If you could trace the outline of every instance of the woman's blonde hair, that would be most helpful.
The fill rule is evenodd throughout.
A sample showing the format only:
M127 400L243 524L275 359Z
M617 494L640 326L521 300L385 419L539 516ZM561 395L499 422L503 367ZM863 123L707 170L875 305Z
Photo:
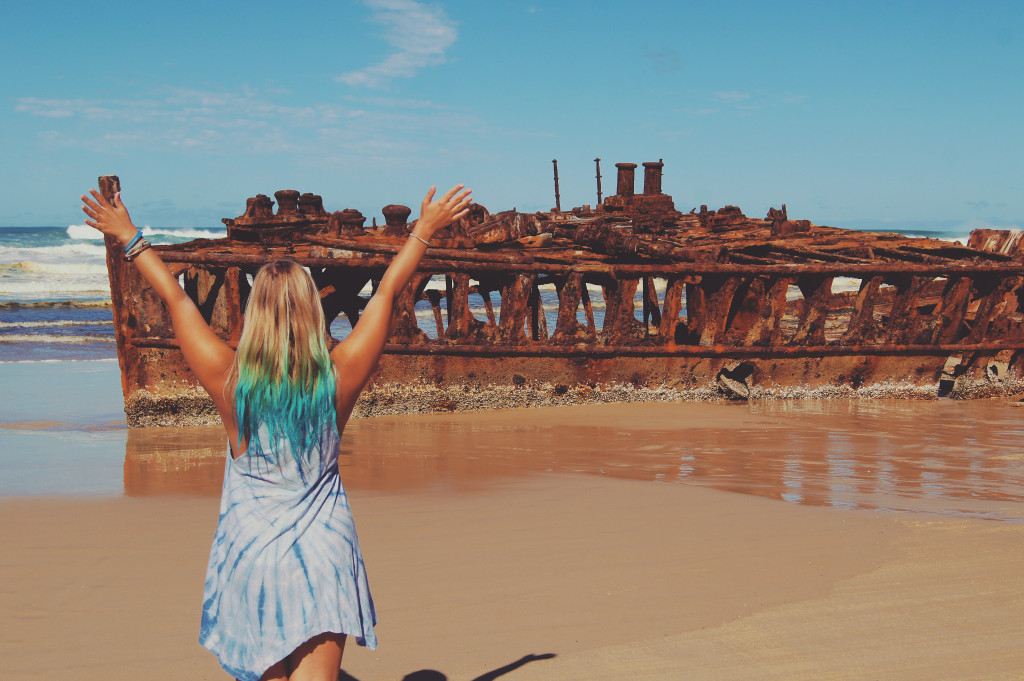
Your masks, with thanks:
M325 340L325 321L317 289L308 272L295 261L277 260L264 265L255 276L247 304L242 332L226 387L233 399L240 440L252 441L251 435L262 425L268 426L271 444L286 438L296 455L318 437L326 418L333 418L336 377Z

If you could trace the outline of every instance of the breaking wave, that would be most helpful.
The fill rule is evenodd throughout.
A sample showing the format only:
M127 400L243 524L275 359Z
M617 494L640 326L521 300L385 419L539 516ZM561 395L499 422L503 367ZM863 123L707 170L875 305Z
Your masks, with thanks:
M114 336L94 335L81 335L77 336L71 335L31 334L4 334L0 336L0 343L30 342L33 343L109 343L113 344L115 340Z
M226 235L226 230L214 228L154 228L146 224L140 229L145 237L161 237L160 243L187 240L199 238L218 238ZM102 241L103 236L99 231L85 224L73 224L68 226L66 231L69 238L77 240Z

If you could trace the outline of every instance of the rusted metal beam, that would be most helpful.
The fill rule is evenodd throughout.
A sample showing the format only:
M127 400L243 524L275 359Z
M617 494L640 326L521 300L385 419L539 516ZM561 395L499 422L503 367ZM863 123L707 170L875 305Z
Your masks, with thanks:
M961 263L944 265L928 264L911 264L899 265L890 263L868 264L788 264L766 265L724 264L707 262L640 264L624 264L584 263L557 265L535 262L530 269L544 273L562 273L573 272L606 274L612 276L632 276L685 274L788 275L817 274L832 274L836 276L863 277L888 274L907 274L941 276L949 276L980 274L1024 275L1024 264ZM179 252L166 249L160 255L168 262L202 264L227 267L261 265L274 257L288 257L305 266L351 266L352 261L338 258L306 257L293 253L257 255ZM490 262L475 268L462 261L455 261L427 256L421 262L420 269L440 272L458 268L513 272L520 271L524 263ZM368 258L355 260L359 267L387 267L391 258Z
M456 346L386 346L386 351L406 354L451 355L468 354L476 356L585 356L589 355L609 357L621 356L704 357L799 357L877 355L932 355L946 353L1016 351L1024 350L1024 341L966 344L927 345L921 344L906 345L890 344L846 346L831 345L811 346L779 346L769 347L680 345L672 347L626 346L613 348L604 346L588 347L569 347L557 345L501 346L468 345Z
M970 352L1024 351L1024 340L1017 341L958 344L870 344L848 345L766 346L761 347L716 345L711 346L693 345L654 346L642 345L615 347L600 346L582 347L537 343L526 345L412 345L388 343L384 351L398 354L421 355L523 356L636 356L711 357L788 356L799 357L826 356L952 354ZM164 348L178 348L175 339L138 337L131 344L137 347Z

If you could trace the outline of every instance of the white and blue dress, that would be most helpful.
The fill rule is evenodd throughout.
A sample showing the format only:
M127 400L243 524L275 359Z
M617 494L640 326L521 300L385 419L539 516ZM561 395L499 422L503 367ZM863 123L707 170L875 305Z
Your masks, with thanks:
M333 419L328 419L315 444L295 457L287 439L278 440L271 448L267 426L261 426L250 440L248 451L235 459L227 457L219 520L211 551L205 586L200 643L217 655L223 668L241 681L257 681L264 672L309 639L327 631L355 636L358 644L376 649L376 618L349 504L338 472L339 436Z

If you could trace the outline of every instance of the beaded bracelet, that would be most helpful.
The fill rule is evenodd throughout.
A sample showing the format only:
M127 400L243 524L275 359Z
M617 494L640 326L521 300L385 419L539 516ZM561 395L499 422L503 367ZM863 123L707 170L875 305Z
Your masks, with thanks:
M124 252L126 255L139 240L143 238L142 233L140 229L134 236L124 247Z
M428 247L430 246L429 241L425 240L417 235L416 234L410 233L411 237L416 239Z
M124 260L130 262L131 262L143 252L151 247L151 244L144 238L139 238L136 243L133 239L133 247L124 254Z

